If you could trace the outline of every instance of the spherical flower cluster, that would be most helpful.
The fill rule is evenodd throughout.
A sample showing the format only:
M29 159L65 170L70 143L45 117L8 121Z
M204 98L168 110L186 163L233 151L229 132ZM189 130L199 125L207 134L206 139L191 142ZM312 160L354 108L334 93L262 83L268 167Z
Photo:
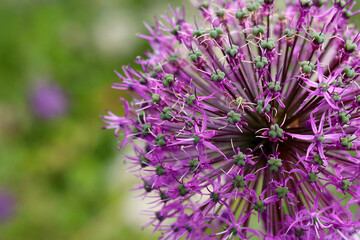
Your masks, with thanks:
M104 119L107 129L114 129L117 136L123 137L121 148L127 144L133 145L136 155L127 157L130 167L144 183L136 189L141 189L143 197L153 199L154 209L149 224L162 233L162 239L334 239L353 239L360 228L359 214L356 210L360 200L359 176L360 172L360 88L358 84L360 71L359 34L348 21L357 11L353 13L354 2L350 0L289 0L276 5L274 0L214 0L207 2L194 2L202 17L191 19L193 25L186 21L184 9L171 9L171 15L165 15L152 26L147 25L150 35L139 35L150 42L152 50L136 60L142 70L124 66L122 74L117 73L123 83L115 83L113 88L131 92L132 102L123 100L126 114L122 118L110 112Z
M5 222L10 219L13 215L15 211L15 198L12 193L7 190L3 189L0 189L0 223L3 222Z
M48 81L50 82L43 82L35 84L30 94L29 101L31 105L31 108L34 114L39 118L43 120L53 120L65 115L68 110L68 100L66 94L62 88L55 82Z

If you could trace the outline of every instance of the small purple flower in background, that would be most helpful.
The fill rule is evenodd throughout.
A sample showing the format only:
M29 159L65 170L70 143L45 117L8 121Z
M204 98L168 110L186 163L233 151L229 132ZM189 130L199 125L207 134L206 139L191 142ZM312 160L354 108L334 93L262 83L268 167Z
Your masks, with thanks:
M351 0L292 0L281 2L285 7L283 11L275 8L273 0L242 1L214 0L207 2L193 2L203 17L192 24L186 21L184 10L171 8L171 15L165 15L152 26L146 25L151 35L139 35L150 42L152 49L136 61L141 67L140 72L128 66L123 67L123 74L117 73L123 83L115 83L113 88L131 92L133 99L130 103L123 99L126 116L120 117L112 113L103 117L107 129L114 129L117 137L121 131L124 137L121 148L127 144L132 144L137 156L127 156L130 168L144 183L136 189L143 190L143 197L152 199L157 210L152 213L150 224L163 234L161 239L249 239L253 237L261 239L353 239L360 228L359 213L349 209L358 206L360 199L359 177L360 173L360 89L359 82L360 62L359 49L360 35L347 20L360 11L352 12L355 2Z
M9 191L5 190L0 190L0 222L8 220L13 214L14 212L15 203L15 199L14 197Z
M32 90L30 97L30 103L33 111L36 116L42 119L47 120L51 120L62 116L67 113L68 107L68 100L66 94L56 82L41 82L36 84Z

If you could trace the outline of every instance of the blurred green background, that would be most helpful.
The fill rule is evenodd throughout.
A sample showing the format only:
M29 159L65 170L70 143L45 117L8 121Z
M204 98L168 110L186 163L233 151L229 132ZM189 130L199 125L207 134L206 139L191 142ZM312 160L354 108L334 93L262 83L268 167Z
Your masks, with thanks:
M140 223L146 223L146 217L141 216L141 209L145 208L142 199L132 200L138 194L129 190L136 184L136 178L126 171L121 155L116 149L116 141L111 131L101 131L102 122L99 116L109 109L120 115L123 113L119 98L120 92L110 88L111 84L117 80L114 70L121 70L122 65L132 63L134 58L149 48L145 41L135 36L137 32L146 33L143 21L153 22L153 16L167 10L168 4L180 5L181 1L167 0L1 0L0 15L0 82L0 191L5 191L14 202L13 212L9 218L0 220L0 240L85 239L89 240L134 239L151 239L156 237L149 234L151 229L140 230ZM51 120L44 120L35 115L28 100L35 83L43 81L55 81L65 92L68 98L69 108L65 115Z
M166 11L169 3L179 5L180 1L160 0L1 0L0 13L0 82L0 191L6 191L15 201L12 217L0 220L0 240L85 239L149 239L151 229L140 230L140 224L148 221L141 215L142 201L131 199L138 194L129 190L136 185L136 178L126 171L121 155L116 149L116 139L111 131L100 130L103 125L100 117L108 108L121 115L122 109L119 99L120 92L110 88L113 82L118 80L113 70L121 71L121 65L133 63L133 59L148 48L146 41L136 37L136 33L147 33L142 21L153 23L153 17ZM50 120L43 120L34 114L28 101L35 83L54 80L68 95L69 110L64 116Z

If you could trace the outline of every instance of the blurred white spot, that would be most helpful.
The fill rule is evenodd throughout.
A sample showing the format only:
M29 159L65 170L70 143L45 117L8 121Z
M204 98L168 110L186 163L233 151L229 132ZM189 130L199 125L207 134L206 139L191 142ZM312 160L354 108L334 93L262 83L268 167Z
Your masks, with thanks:
M137 31L141 28L142 21L137 18L138 14L130 14L126 12L120 11L109 11L109 10L102 13L97 21L94 26L93 31L93 39L95 44L102 53L108 55L112 55L117 56L130 53L135 47L138 44L139 40L136 36Z
M126 218L126 222L130 224L135 225L138 229L143 224L149 221L149 215L144 215L143 213L150 210L150 205L147 203L156 200L152 198L136 197L145 192L142 190L131 190L138 185L143 185L142 181L133 174L135 173L130 173L128 167L132 165L128 164L125 164L125 159L124 155L129 156L135 156L135 154L131 146L132 145L128 145L116 156L114 160L109 169L107 182L109 187L111 191L121 193L121 200L119 203L119 214L121 219ZM153 207L151 210L152 211L156 210ZM148 228L149 232L151 229Z

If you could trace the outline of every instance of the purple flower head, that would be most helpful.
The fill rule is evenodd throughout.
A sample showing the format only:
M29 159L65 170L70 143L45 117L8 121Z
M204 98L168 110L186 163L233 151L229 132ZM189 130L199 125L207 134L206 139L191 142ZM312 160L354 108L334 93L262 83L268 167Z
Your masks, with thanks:
M347 20L360 11L353 11L354 0L292 0L284 1L284 10L277 9L274 0L241 1L217 0L197 2L193 2L200 12L202 19L186 21L184 9L171 9L171 15L165 15L152 26L146 25L151 34L139 36L149 41L152 50L136 60L141 68L140 72L128 66L123 67L123 74L117 73L122 83L115 83L113 88L131 92L133 99L130 103L123 99L126 116L120 117L110 112L103 118L107 128L116 130L114 135L123 137L121 147L131 143L137 156L127 157L130 168L145 183L136 188L142 190L144 197L154 199L154 205L160 209L152 214L150 224L163 234L161 239L249 239L253 237L261 239L355 239L354 234L360 230L359 212L350 211L350 207L358 205L360 200L359 178L360 174L360 87L359 83L360 61L359 49L360 35Z
M4 190L0 190L0 223L1 221L5 221L8 219L13 215L14 211L15 203L15 199L13 195L8 191Z
M67 112L68 108L68 101L67 97L65 93L56 82L42 82L36 84L33 89L30 96L30 103L33 111L36 116L40 118L45 120L49 120L57 118L63 116Z

